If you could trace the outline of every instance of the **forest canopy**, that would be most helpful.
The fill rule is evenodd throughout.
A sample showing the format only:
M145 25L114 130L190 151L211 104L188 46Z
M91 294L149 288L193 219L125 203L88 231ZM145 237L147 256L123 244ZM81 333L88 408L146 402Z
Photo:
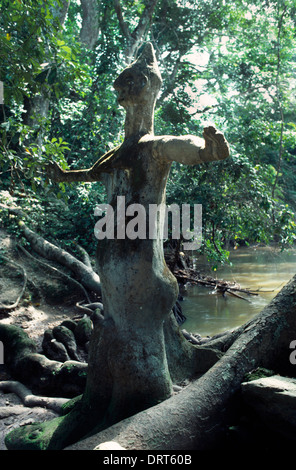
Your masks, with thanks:
M189 167L174 162L167 188L167 203L203 204L203 244L200 250L207 254L213 265L227 260L229 247L241 244L278 242L285 248L295 242L296 168L295 68L296 62L296 0L117 0L102 2L95 0L0 0L0 79L4 88L4 102L0 104L0 204L21 207L32 229L74 250L77 243L93 254L96 244L93 230L95 224L94 207L105 200L104 187L99 183L65 184L48 181L44 167L53 159L64 169L87 168L106 152L122 142L124 113L118 106L112 84L120 71L133 60L145 41L151 41L155 49L163 81L155 115L155 134L192 134L201 136L204 125L212 124L222 131L230 144L231 156L226 161ZM6 210L0 207L2 223L11 231L18 231Z

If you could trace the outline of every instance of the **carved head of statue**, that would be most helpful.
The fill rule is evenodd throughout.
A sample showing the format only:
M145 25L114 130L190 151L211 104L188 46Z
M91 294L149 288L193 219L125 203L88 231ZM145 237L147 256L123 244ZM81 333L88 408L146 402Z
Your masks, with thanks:
M150 102L154 103L156 99L162 83L162 80L157 63L153 47L151 43L146 43L142 51L137 59L123 71L115 81L113 86L118 93L118 103L125 108L135 105L141 104L145 104L145 102Z

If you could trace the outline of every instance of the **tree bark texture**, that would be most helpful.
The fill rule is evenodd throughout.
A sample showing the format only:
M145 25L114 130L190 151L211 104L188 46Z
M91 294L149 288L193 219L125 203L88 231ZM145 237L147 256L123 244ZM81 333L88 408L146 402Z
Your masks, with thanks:
M167 400L118 423L84 441L79 442L66 449L92 449L101 443L108 441L115 441L126 449L139 450L204 450L212 448L225 430L229 419L235 408L235 399L239 395L242 382L246 373L259 366L267 367L286 372L291 371L291 365L289 361L289 343L296 338L296 276L291 280L261 313L243 326L240 334L218 362L199 379L193 382L178 394Z
M80 39L83 45L90 50L93 50L95 46L98 39L99 31L99 2L96 0L80 0L81 4L82 12L82 23L80 33Z

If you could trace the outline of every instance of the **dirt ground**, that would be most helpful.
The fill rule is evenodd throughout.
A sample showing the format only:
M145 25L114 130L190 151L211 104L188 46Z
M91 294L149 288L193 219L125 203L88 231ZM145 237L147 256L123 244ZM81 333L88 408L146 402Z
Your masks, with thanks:
M42 422L53 418L57 416L57 414L47 409L39 407L30 408L23 406L20 399L15 394L11 393L4 394L0 392L0 450L2 451L7 450L4 440L7 433L8 433L14 429L26 424L30 424L34 422ZM0 365L0 380L7 380L9 377Z
M45 329L53 327L60 324L63 320L73 317L71 308L67 310L62 307L51 307L44 305L37 308L32 306L21 307L11 313L9 317L0 320L0 322L5 323L13 324L24 328L30 337L34 339L38 347L38 352L41 352L41 347L42 337ZM38 407L30 408L24 406L19 397L12 393L4 393L0 391L0 450L7 450L4 441L5 435L13 429L17 427L35 422L42 422L58 415L50 410ZM4 365L0 365L0 381L13 380L9 372L5 366L5 348L4 350Z
M24 329L27 333L36 343L38 352L42 352L41 344L45 330L60 324L63 320L81 317L81 313L75 305L79 298L74 291L73 286L65 285L64 280L57 275L50 274L42 265L32 261L17 250L15 242L6 232L0 229L0 305L12 305L19 296L24 284L24 272L12 263L22 266L27 275L27 286L17 308L7 311L0 310L0 323L16 325ZM0 450L7 450L4 441L4 436L14 428L34 422L40 422L58 416L52 411L41 407L29 408L23 406L19 397L12 393L4 393L0 391ZM13 380L5 365L5 347L4 350L4 365L0 365L0 381Z

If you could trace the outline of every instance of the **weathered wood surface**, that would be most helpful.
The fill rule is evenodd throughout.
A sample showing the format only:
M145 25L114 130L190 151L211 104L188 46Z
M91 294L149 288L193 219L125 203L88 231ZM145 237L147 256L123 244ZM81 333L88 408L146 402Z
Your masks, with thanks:
M229 348L218 362L199 379L193 382L178 394L163 402L116 424L90 438L68 447L66 449L92 449L101 443L108 441L117 441L123 448L137 450L145 449L154 450L203 450L211 448L219 437L224 431L232 411L233 401L240 389L246 373L260 366L270 368L289 368L290 344L296 337L296 275L258 315L239 329L239 337L234 331L234 341L232 345L228 341Z
M248 382L242 383L242 394L244 402L247 404L249 410L253 411L259 421L286 437L296 440L296 378L287 377L283 377L279 375L266 377Z

